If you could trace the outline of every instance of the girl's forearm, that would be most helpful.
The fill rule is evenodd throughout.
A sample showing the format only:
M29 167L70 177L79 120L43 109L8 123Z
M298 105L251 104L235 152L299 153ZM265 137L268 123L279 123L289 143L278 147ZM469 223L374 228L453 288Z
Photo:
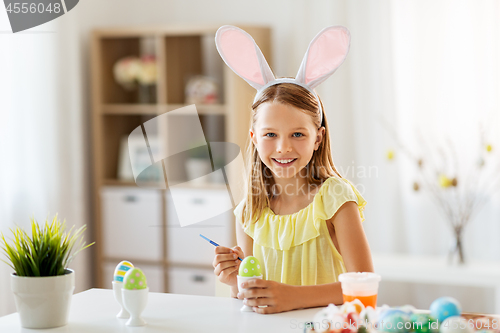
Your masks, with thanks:
M325 284L321 285L301 286L296 286L296 299L297 301L296 308L308 308L313 307L326 306L331 303L338 305L339 304L343 304L343 298L340 281L333 283Z

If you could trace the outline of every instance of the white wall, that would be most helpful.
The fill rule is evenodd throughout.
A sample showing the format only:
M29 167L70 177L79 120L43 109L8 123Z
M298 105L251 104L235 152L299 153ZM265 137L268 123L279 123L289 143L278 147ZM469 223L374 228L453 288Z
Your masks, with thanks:
M346 25L351 31L352 41L350 54L336 73L317 89L324 102L331 129L334 160L339 168L346 171L355 166L377 166L379 174L367 179L359 179L366 187L365 195L367 203L365 228L373 251L410 252L440 255L447 249L449 238L446 228L433 222L440 218L429 202L414 207L416 215L424 207L427 213L420 218L426 223L427 232L432 230L445 240L438 245L421 235L422 240L408 242L408 236L417 225L404 225L403 209L409 205L399 198L406 185L400 183L397 168L385 165L382 151L372 149L375 143L384 148L389 138L375 123L376 114L394 115L395 110L393 74L385 70L393 64L391 44L393 40L391 14L392 2L361 4L344 1L319 1L279 0L236 1L110 0L84 0L77 7L57 20L57 24L45 25L40 29L57 31L61 45L57 58L61 65L58 87L63 97L57 104L68 113L60 112L59 126L71 125L78 135L71 140L58 143L63 152L79 148L79 158L66 161L60 171L76 181L77 187L61 187L60 192L68 198L67 205L77 201L82 205L71 213L83 223L92 224L88 212L90 177L90 165L87 159L90 149L89 122L90 113L89 60L89 38L91 30L97 27L178 24L236 24L240 23L263 24L271 26L273 35L273 69L277 76L295 76L297 70L309 42L315 34L327 25ZM476 226L466 237L466 250L471 258L481 258L500 260L500 251L491 251L491 243L496 241L499 234L498 211L497 206L490 206L477 217ZM89 275L81 279L78 286L81 291L90 286ZM75 264L85 266L89 256L85 253ZM359 181L348 173L346 177ZM484 232L488 228L494 232ZM424 13L429 9L422 7Z

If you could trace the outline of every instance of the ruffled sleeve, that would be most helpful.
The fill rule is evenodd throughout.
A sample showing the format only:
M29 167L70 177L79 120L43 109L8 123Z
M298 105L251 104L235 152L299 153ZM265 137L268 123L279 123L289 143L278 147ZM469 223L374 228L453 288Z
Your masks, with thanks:
M237 222L243 225L243 221L242 217L243 213L243 209L245 200L243 199L235 208L233 212L235 216Z
M318 207L316 211L318 217L325 220L331 219L342 205L347 202L352 201L357 203L360 216L362 222L365 220L363 212L366 205L366 201L359 192L354 185L344 178L338 178L332 177L327 180L320 190L321 192L322 199L321 203L322 207Z

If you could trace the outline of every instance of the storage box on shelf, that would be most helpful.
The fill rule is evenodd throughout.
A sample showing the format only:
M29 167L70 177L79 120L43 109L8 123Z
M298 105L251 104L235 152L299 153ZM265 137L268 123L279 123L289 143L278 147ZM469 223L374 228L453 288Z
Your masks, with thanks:
M157 116L186 106L185 90L186 82L195 75L210 76L219 85L219 101L214 104L195 104L207 142L233 142L243 149L246 143L250 112L254 90L224 65L215 48L214 37L218 26L192 27L110 28L94 30L91 41L93 172L93 193L97 269L96 276L97 287L109 287L114 266L121 260L130 260L145 271L151 291L214 295L216 286L211 265L214 251L212 246L201 239L198 234L203 233L224 245L234 246L236 242L234 234L234 217L230 211L200 224L180 228L176 209L199 210L209 212L217 202L217 198L227 196L227 187L222 183L186 184L182 190L183 202L182 207L174 207L168 190L159 189L157 180L147 183L151 188L138 188L133 179L121 179L118 172L121 143L134 129ZM130 56L139 57L146 54L153 54L157 60L158 76L155 88L155 99L146 103L139 98L138 90L126 90L114 80L113 67L118 60ZM166 146L171 145L170 139L189 140L188 116L176 116L169 120L167 129L169 133ZM267 59L271 62L270 47L270 29L266 27L246 26L242 27L253 36ZM172 182L181 183L188 178L185 168L186 157L178 160L176 165L165 164Z

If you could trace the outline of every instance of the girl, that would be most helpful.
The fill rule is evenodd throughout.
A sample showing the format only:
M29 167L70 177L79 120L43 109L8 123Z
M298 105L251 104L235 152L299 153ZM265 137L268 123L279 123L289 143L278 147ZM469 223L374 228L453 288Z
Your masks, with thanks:
M217 247L213 264L215 273L220 281L231 286L231 296L241 299L257 313L276 313L295 309L344 303L338 275L345 272L373 272L371 254L361 223L364 219L362 211L366 202L354 186L337 172L331 157L328 126L321 101L313 89L335 71L344 60L349 48L349 32L343 27L328 27L318 34L310 44L296 79L282 78L276 80L262 54L251 37L237 27L225 26L219 29L216 36L217 49L228 66L258 90L252 109L249 145L247 151L248 173L245 199L235 209L238 246L233 248ZM242 287L248 290L238 293L237 277L240 261L235 258L254 255L261 263L264 278L247 281Z

